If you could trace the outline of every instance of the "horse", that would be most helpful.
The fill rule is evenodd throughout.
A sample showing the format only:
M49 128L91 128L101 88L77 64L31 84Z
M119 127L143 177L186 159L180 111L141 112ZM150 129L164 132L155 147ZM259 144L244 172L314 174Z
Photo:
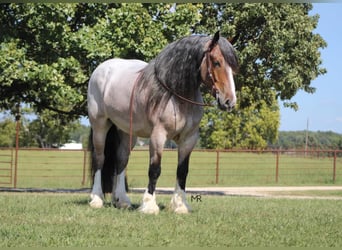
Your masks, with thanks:
M206 86L205 90L210 90L217 101L218 108L224 111L231 111L236 103L234 75L238 68L238 60L234 49L231 43L217 32L214 36L194 35L184 37L169 44L153 59L148 63L139 60L114 58L103 62L94 71L89 80L87 97L89 118L92 134L92 188L90 196L90 207L99 208L103 206L104 198L104 193L112 193L112 204L118 208L131 208L131 202L126 192L125 183L125 174L131 150L136 142L137 137L150 138L149 151L148 185L143 195L142 203L138 209L141 213L157 214L160 210L156 202L156 185L161 172L161 162L164 145L167 140L172 140L178 145L178 160L175 189L171 199L170 209L177 213L188 213L193 211L187 202L185 189L189 166L190 155L199 137L199 124L202 117L204 104L200 86Z

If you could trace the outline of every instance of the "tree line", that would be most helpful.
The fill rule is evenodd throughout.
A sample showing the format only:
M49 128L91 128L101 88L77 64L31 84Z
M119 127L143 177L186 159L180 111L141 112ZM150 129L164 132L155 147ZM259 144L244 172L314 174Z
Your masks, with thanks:
M55 148L58 148L64 144L72 141L83 144L83 148L87 148L88 138L90 131L90 127L81 124L78 120L76 121L63 124L57 123L60 120L44 120L44 117L39 117L31 119L24 116L19 120L20 125L19 128L19 147ZM16 129L16 121L8 115L6 115L0 119L0 147L15 147Z
M183 4L155 3L19 3L0 3L0 111L7 111L14 115L13 108L19 104L30 107L39 119L30 131L37 130L37 136L51 127L59 127L60 133L72 126L82 116L87 116L87 104L86 100L87 84L92 71L103 61L115 57L140 59L149 62L169 43L181 37L193 34L213 35L219 29L222 36L231 37L240 35L235 45L239 60L240 69L235 78L238 102L234 111L229 114L207 107L200 128L201 148L265 148L269 143L277 141L279 125L279 105L297 109L297 104L290 100L299 89L311 94L316 90L311 85L312 80L326 72L321 66L320 50L326 46L324 39L314 32L319 19L319 15L310 15L312 3L187 3ZM204 98L207 103L214 101L208 93Z
M277 143L269 143L269 148L278 148L287 150L288 149L305 149L305 148L313 150L342 150L342 134L337 133L330 131L319 131L315 132L302 130L304 131L280 131L278 137Z
M24 117L20 122L19 145L21 147L57 148L66 143L72 141L83 144L83 148L88 148L88 138L90 131L90 126L83 125L78 121L62 125L60 124L55 124L55 121L43 121L39 118L30 120ZM286 150L291 149L303 149L307 148L313 150L342 150L342 134L337 133L330 131L304 131L279 131L277 140L267 140L267 146L262 148L278 149L282 149ZM15 147L16 123L13 118L6 116L0 119L0 147ZM247 144L240 143L242 144L230 148L239 149L256 149ZM176 145L172 141L168 141L164 147L174 148ZM145 144L149 144L149 140L140 138L140 141ZM198 148L202 148L203 143L201 138L197 145ZM228 138L224 139L231 141L223 143L233 143L234 138Z

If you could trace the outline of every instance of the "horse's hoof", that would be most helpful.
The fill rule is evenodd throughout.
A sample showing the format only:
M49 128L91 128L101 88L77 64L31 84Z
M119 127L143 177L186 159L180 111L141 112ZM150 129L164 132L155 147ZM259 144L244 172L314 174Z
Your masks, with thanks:
M181 206L171 209L176 213L179 214L187 214L193 211L191 209L189 206L185 205Z
M131 202L129 198L126 194L127 193L123 193L121 194L113 195L112 198L112 203L116 208L121 209L126 209L131 208Z
M103 206L103 202L102 197L101 199L98 195L94 194L91 194L91 199L92 199L90 203L89 203L92 208L102 208Z
M146 214L153 214L157 215L158 214L160 210L157 204L156 205L155 193L152 195L150 194L146 191L143 197L143 202L141 206L139 207L139 211Z
M118 201L113 203L116 208L121 209L127 209L131 208L131 204L129 200L127 201Z
M173 211L178 214L186 214L192 212L192 210L190 206L188 204L186 200L185 192L183 191L179 191L175 193L174 193L173 197L172 197L170 206Z

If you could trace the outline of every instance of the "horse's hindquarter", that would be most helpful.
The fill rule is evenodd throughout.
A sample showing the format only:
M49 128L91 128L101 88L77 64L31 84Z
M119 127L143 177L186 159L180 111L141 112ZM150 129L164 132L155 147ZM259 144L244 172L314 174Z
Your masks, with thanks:
M120 129L128 133L130 124L130 100L132 91L136 80L139 75L139 71L145 67L148 64L139 60L112 59L106 61L100 65L98 67L94 72L89 83L88 98L88 110L90 121L99 117L103 117L110 120Z

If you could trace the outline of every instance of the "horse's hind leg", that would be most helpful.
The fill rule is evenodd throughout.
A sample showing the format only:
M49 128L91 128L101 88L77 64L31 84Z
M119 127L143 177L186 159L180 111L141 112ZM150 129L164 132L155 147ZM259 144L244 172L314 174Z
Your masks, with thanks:
M104 162L105 157L104 152L106 137L108 131L111 125L108 120L98 120L95 125L92 126L93 133L92 137L94 149L93 161L94 161L92 168L95 173L94 175L93 186L90 197L91 197L90 206L96 208L101 208L103 205L103 199L104 197L102 187L101 173Z
M112 194L112 203L118 208L130 208L131 204L130 200L126 193L125 183L125 179L126 167L127 166L131 149L129 148L130 142L130 136L122 131L118 131L120 138L120 143L116 153L117 155L117 164L115 173L114 178ZM136 137L132 137L132 149L136 141Z

